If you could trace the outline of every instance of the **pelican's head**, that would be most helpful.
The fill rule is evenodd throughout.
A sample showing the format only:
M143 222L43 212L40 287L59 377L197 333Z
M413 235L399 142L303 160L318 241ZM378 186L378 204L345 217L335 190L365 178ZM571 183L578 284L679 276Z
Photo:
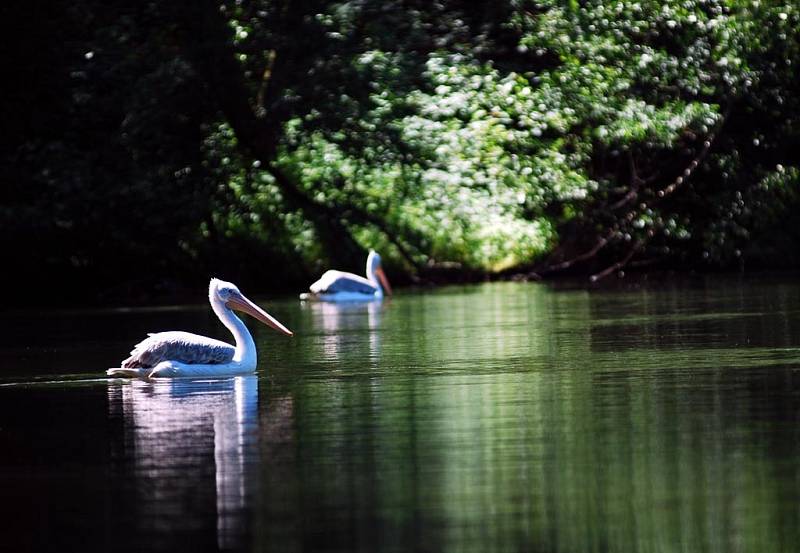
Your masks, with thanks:
M381 265L381 258L379 254L373 250L370 250L367 261L367 275L371 275L374 274L379 280L382 288L387 295L391 295L393 293L387 277Z
M229 309L235 310L249 314L261 322L280 332L289 336L294 335L291 331L278 321L243 295L236 285L232 283L218 279L212 278L209 285L209 298L212 304L216 303L220 303Z

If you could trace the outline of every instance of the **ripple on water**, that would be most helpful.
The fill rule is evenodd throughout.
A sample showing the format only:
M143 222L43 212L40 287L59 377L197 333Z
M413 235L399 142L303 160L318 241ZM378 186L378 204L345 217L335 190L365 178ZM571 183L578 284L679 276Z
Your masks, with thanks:
M299 551L615 551L706 550L787 551L800 537L800 485L795 462L800 453L800 287L793 281L707 280L686 285L618 290L558 290L545 285L503 283L400 293L389 302L341 307L284 300L269 305L296 332L293 340L279 340L270 330L252 326L261 357L257 376L205 381L126 381L98 377L148 331L177 327L223 338L213 318L197 307L150 311L84 313L50 317L29 313L0 347L0 488L5 491L0 516L15 523L3 538L12 550L44 549L145 551L252 550Z

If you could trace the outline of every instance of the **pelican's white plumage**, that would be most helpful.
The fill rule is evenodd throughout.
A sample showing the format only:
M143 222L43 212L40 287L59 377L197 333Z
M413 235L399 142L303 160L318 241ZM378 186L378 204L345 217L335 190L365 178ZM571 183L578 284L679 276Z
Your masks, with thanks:
M234 284L217 279L211 279L209 286L209 300L212 308L221 321L231 332L235 339L235 347L218 340L182 331L172 331L149 334L147 338L135 346L129 357L122 361L120 368L112 368L107 371L108 376L228 376L246 374L255 371L257 364L257 352L253 339L244 323L233 313L233 309L248 313L269 326L291 337L291 331L245 297Z
M301 299L312 299L324 301L360 301L378 299L382 299L384 294L391 295L391 288L388 280L381 266L381 257L372 249L368 256L366 264L366 278L352 273L335 270L327 270L320 279L310 285L310 293L301 294Z
M218 340L182 331L168 331L157 333L148 333L148 338L137 344L131 352L129 357L122 362L121 366L127 368L152 367L163 361L175 360L190 364L225 364L232 361L235 353L235 347Z

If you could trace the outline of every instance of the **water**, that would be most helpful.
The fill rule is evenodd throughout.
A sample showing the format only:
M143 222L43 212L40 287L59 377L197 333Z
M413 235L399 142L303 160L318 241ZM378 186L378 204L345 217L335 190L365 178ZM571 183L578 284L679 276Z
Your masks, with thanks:
M0 514L2 551L302 551L381 552L796 551L800 536L800 287L794 279L707 278L672 286L656 285L604 291L561 289L548 285L503 283L403 293L383 304L338 306L300 303L291 299L259 302L296 333L292 340L250 321L261 354L257 376L218 380L124 381L101 377L149 330L182 329L226 337L206 306L144 310L21 312L0 314Z

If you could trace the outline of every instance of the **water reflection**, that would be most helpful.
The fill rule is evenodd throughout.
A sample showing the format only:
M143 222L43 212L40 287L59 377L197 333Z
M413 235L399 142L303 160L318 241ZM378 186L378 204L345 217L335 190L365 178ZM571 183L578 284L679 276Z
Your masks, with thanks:
M304 305L311 313L312 328L319 332L320 351L324 360L337 361L343 354L360 356L374 361L378 358L380 346L380 336L379 329L382 313L388 306L388 302L376 301L367 302L345 302L341 303L323 302L310 302Z
M221 550L239 549L249 540L252 493L256 487L254 466L258 464L258 383L255 375L215 380L174 379L154 382L138 380L122 383L112 380L107 387L111 415L121 415L124 420L125 459L133 465L136 518L135 523L141 532L152 536L155 543L164 546L187 547L180 539L216 528L216 543Z
M0 386L0 515L15 524L0 543L10 551L193 551L210 550L362 552L427 551L625 552L634 551L795 551L800 540L800 288L796 281L746 283L715 279L707 286L555 291L545 286L503 283L400 294L389 303L352 305L284 304L297 324L295 340L275 341L263 334L260 390L253 378L212 382L183 381ZM55 343L68 344L74 335L36 329ZM153 327L177 327L169 317ZM113 337L102 343L120 350Z
M295 428L294 455L264 458L264 471L282 476L271 483L267 504L257 515L263 544L284 551L672 551L790 551L800 538L797 521L800 478L795 460L800 456L798 377L797 334L777 329L796 329L798 298L761 318L764 331L756 332L748 314L768 312L758 294L746 294L744 303L702 301L702 294L714 298L715 291L643 291L627 293L551 292L545 288L495 284L484 287L394 298L391 312L384 313L382 354L376 370L363 374L355 344L343 348L326 378L302 379L293 385ZM345 334L353 332L337 312L329 316ZM745 336L751 339L746 351L739 345ZM628 348L633 333L638 347Z

